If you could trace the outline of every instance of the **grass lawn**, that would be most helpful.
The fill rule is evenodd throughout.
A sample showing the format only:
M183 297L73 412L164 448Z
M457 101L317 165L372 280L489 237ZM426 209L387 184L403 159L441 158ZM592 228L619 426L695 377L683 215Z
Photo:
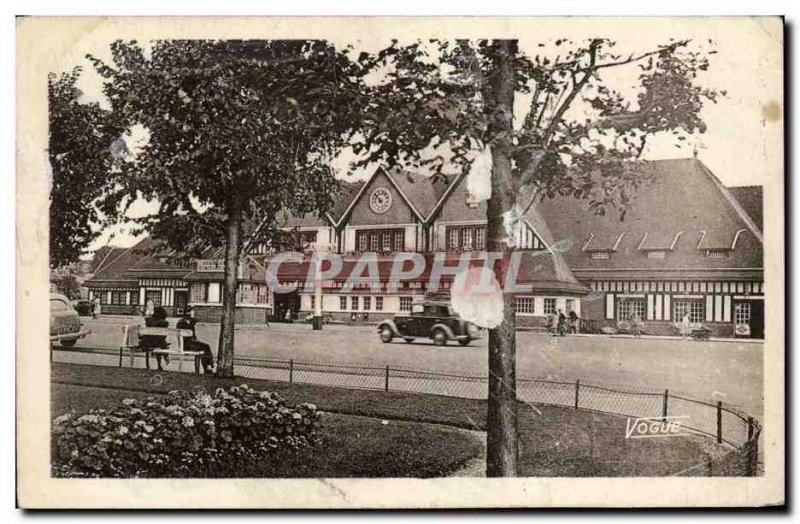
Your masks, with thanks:
M56 363L51 366L53 416L70 408L78 411L115 404L125 398L165 393L173 389L203 389L212 391L216 388L245 383L257 389L276 391L290 403L310 402L329 413L320 424L320 432L325 442L314 461L287 458L278 470L265 471L256 464L251 472L240 472L240 476L290 477L407 476L428 477L448 474L473 458L484 456L483 443L472 433L456 429L486 430L486 401L431 395L346 389L238 378L223 380L183 373L155 372L146 370ZM588 476L666 476L708 460L708 440L698 436L625 440L626 417L551 406L530 406L520 403L518 408L521 472L523 476L583 477Z

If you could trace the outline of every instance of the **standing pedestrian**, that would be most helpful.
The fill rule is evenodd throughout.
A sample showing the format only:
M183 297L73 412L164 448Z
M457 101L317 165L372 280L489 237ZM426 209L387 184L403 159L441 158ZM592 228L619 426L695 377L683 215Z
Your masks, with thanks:
M92 311L92 317L96 319L97 318L101 315L101 304L100 297L95 297L93 306Z
M683 316L680 326L680 332L682 340L688 340L692 332L690 318L688 312Z

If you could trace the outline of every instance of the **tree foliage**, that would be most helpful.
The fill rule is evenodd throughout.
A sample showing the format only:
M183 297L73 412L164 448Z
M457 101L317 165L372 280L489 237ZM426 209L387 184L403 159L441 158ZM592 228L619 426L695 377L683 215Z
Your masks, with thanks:
M337 185L328 163L353 132L359 116L356 105L362 101L360 68L326 41L224 41L174 40L154 42L149 53L135 42L115 42L111 47L113 65L90 56L99 74L106 80L104 90L116 116L134 133L147 138L139 150L127 150L128 161L122 164L119 187L106 198L108 212L123 213L137 197L157 202L158 211L139 220L141 227L183 252L197 252L208 246L225 246L225 276L217 374L232 375L237 266L248 243L242 239L243 227L267 240L277 229L278 214L287 209L299 215L314 211L322 216L329 208Z
M122 202L116 213L123 213L137 197L159 202L157 212L137 220L144 229L170 241L175 248L195 250L212 245L224 245L228 209L233 198L244 197L242 219L254 229L263 221L271 225L279 211L287 208L297 213L326 212L331 202L331 189L337 188L327 161L344 142L358 112L351 112L353 83L358 81L348 59L324 41L172 41L155 42L149 54L135 42L115 42L112 46L113 65L89 57L106 81L104 90L116 115L149 138L140 152L129 151L130 161L123 164L122 183L107 200L110 206Z
M84 104L79 101L81 94L76 85L81 73L80 67L61 75L49 74L48 81L49 123L49 159L52 172L50 199L50 265L56 268L76 261L85 251L98 234L96 230L102 219L95 202L111 186L114 157L111 151L111 145L120 132L113 122L108 111L103 110L98 104Z
M679 144L688 134L706 131L699 114L704 102L715 102L721 93L697 85L697 75L709 67L709 57L715 50L699 51L688 41L673 41L636 54L624 55L615 52L616 42L597 37L581 43L563 39L537 45L541 53L529 56L516 50L507 58L511 63L515 97L525 111L515 111L513 136L513 174L509 190L519 196L523 209L533 199L567 195L590 200L590 205L600 214L610 207L624 209L642 176L642 168L628 169L641 158L649 137L662 133L674 134ZM375 54L361 53L359 63L369 71L381 73L383 80L372 87L370 104L364 115L364 127L354 151L362 155L362 163L404 164L438 172L454 165L466 172L477 155L491 147L501 136L491 131L491 122L498 117L491 80L495 72L498 55L496 41L434 40L401 45L396 42ZM625 94L611 86L605 73L613 68L636 68L636 88Z

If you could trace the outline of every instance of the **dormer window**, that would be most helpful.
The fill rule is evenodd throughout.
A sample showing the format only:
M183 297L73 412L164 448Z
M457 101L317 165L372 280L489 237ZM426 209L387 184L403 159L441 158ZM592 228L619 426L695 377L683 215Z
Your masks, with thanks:
M608 260L610 257L610 253L606 251L593 251L590 256L592 260Z
M724 259L728 257L728 251L724 250L706 250L705 254L707 259Z

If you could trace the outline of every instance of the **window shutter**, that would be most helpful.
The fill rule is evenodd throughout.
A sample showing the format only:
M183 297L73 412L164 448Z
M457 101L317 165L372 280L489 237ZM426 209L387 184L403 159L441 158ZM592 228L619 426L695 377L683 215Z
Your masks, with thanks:
M614 319L614 294L606 294L606 308L605 306L606 319Z

